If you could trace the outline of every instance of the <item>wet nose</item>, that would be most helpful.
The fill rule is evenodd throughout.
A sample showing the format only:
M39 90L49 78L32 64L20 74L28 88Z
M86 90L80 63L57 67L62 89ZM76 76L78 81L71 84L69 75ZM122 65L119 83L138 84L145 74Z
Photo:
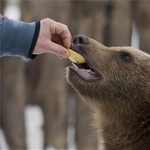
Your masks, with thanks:
M88 37L87 37L83 35L78 35L74 38L73 43L75 45L84 45L89 44Z

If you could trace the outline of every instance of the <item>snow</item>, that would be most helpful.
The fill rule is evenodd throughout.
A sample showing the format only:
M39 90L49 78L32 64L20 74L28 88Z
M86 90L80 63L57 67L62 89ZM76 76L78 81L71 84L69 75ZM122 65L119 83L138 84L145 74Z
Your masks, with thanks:
M42 128L44 122L43 118L43 114L41 108L38 106L26 106L25 111L25 120L26 134L27 148L31 150L36 149L43 149L43 141L44 143L43 139L44 135Z
M131 42L131 46L136 48L139 49L140 45L140 38L138 30L135 22L133 20L132 25L132 33Z
M19 0L7 0L7 5L4 11L4 15L5 15L12 19L16 20L20 20L21 18L21 11L19 7L18 8L19 2Z
M9 150L9 148L6 142L5 136L3 131L4 130L0 129L0 150Z
M25 123L26 133L27 149L30 150L42 150L43 148L43 133L42 126L44 122L43 118L43 114L41 108L37 106L26 106L25 111ZM9 150L9 146L7 144L3 130L1 128L0 133L0 150Z
M43 142L44 133L42 129L43 123L44 123L42 110L41 109L39 106L33 106L28 105L25 109L25 123L26 133L27 149L30 150L41 150L43 149L43 145L44 141ZM75 150L76 148L74 139L75 133L75 131L74 124L70 124L68 128L68 136L67 140L68 144L68 150ZM1 128L0 133L0 150L9 150L9 146L7 144L3 130ZM46 150L57 150L51 145L49 146L47 146Z

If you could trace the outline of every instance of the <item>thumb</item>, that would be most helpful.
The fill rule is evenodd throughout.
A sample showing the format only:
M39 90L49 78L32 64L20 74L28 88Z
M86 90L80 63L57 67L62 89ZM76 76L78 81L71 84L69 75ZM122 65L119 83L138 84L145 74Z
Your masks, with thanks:
M61 56L59 57L68 58L69 57L69 53L67 49L64 47L51 41L49 43L49 50L47 50L55 54Z

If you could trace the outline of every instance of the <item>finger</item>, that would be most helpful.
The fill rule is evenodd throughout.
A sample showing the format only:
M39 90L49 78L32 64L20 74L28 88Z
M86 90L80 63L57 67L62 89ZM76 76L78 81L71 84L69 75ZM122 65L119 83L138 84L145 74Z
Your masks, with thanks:
M49 43L49 48L48 48L50 52L54 53L55 54L61 56L59 57L68 58L69 57L69 53L67 49L64 47L51 41L49 41L48 45Z
M53 28L53 30L56 34L60 35L61 39L62 38L64 46L67 48L69 48L71 44L71 40L72 40L71 34L67 26L63 24L59 23L57 23L55 27L55 31Z

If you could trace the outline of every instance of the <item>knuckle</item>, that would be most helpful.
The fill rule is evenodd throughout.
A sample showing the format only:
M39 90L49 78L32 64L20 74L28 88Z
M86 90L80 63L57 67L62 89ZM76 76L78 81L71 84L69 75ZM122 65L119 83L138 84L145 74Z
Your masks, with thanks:
M61 47L58 47L56 50L57 55L58 54L61 54Z
M67 25L60 23L58 24L64 29L68 29Z
M50 20L50 18L45 18L44 20L47 22L51 21Z
M49 18L46 18L44 19L46 23L51 24L49 23L54 23L54 21L53 20Z
M42 23L45 25L49 24L49 18L46 18L42 20Z
M63 25L64 27L64 29L68 30L68 26L67 25Z

